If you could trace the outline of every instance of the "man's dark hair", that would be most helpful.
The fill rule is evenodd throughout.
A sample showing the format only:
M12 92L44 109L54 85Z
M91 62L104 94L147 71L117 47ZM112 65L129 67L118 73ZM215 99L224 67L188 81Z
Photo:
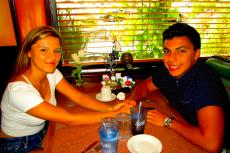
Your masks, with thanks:
M185 23L176 23L168 27L168 29L166 29L163 33L163 42L167 39L173 39L175 37L185 36L189 38L192 43L194 47L194 50L199 49L201 48L201 44L200 35L197 31L196 29L189 25Z

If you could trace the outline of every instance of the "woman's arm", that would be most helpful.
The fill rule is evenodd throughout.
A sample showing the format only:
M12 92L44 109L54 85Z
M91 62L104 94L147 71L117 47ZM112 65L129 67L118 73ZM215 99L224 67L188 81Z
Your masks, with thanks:
M223 143L224 131L224 114L222 108L218 106L206 106L198 111L197 113L198 121L198 126L196 126L177 120L178 119L173 120L172 124L169 128L175 131L187 139L194 144L199 146L205 150L211 153L218 153L221 149ZM159 126L164 126L164 120L167 116L164 114L156 110L153 110L148 113L148 120L149 122Z
M114 117L117 113L124 112L128 113L130 110L130 106L125 106L115 111L107 112L89 112L71 113L61 107L55 106L45 101L40 104L30 109L25 113L27 113L38 118L40 118L46 120L62 123L67 125L71 125L71 126L75 125L92 124L100 122L102 118L107 117Z
M96 99L89 96L88 95L81 92L74 87L70 84L63 78L62 79L57 85L56 88L57 92L58 91L62 94L69 98L70 99L74 102L83 107L94 110L104 112L116 110L125 105L128 105L125 103L119 103L113 106L108 105L97 100Z

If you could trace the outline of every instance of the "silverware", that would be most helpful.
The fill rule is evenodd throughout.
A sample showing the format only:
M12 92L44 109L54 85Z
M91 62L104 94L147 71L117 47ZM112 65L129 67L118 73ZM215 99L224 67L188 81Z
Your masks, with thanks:
M82 151L81 153L91 153L99 151L101 148L100 142L98 141L94 141L94 142L90 144L87 148Z

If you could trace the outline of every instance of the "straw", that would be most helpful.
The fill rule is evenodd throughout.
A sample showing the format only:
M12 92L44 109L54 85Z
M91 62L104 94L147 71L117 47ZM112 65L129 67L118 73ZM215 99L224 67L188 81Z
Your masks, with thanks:
M140 114L142 105L142 101L140 101L138 107L138 114Z
M106 126L106 124L102 119L102 123L104 130L105 128L105 130L107 134L108 130Z
M138 120L139 122L140 118L141 114L140 116L141 113L142 101L140 101L138 107Z
M106 123L102 121L102 124L107 134L108 134L109 129L106 127ZM110 142L110 140L108 139L109 144Z

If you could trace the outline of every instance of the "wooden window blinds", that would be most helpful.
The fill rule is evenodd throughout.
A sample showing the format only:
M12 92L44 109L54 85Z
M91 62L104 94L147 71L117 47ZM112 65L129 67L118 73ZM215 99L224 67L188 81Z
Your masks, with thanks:
M170 25L177 22L182 22L187 23L197 29L201 36L202 41L202 56L222 55L224 56L230 54L229 46L230 40L230 1L224 0L171 0L81 0L56 0L56 16L57 26L63 38L63 45L64 59L71 62L71 54L83 49L85 52L85 59L90 62L104 60L107 55L115 49L121 53L126 52L132 53L135 59L161 58L163 54L162 49L162 32Z

